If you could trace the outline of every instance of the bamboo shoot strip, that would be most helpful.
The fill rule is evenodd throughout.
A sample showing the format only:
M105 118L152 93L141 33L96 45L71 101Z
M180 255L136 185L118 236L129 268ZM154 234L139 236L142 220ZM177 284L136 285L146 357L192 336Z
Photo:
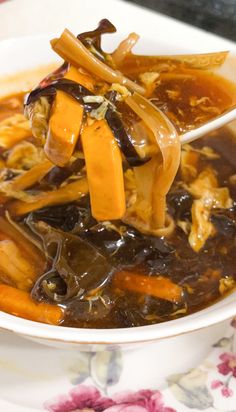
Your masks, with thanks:
M88 192L88 187L87 180L84 178L71 183L70 183L65 186L61 187L57 190L54 190L49 192L45 192L35 197L35 202L27 203L21 200L17 201L13 201L8 204L7 208L10 214L18 216L19 215L24 215L30 212L44 207L51 206L59 204L64 204L72 202L80 198Z
M113 69L95 57L68 29L65 29L60 38L51 40L51 45L54 51L67 61L77 67L83 67L91 73L109 83L117 83L121 84L125 86L132 91L136 91L142 94L145 94L145 89L141 86L127 78L120 72Z

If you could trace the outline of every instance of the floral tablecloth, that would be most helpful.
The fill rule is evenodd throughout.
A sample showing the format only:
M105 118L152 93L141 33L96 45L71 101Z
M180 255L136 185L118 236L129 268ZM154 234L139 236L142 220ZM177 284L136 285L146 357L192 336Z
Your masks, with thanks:
M80 359L80 366L77 365L77 371L71 380L72 388L68 393L61 393L54 399L46 401L43 406L45 411L56 412L76 412L80 411L113 412L195 412L203 411L208 412L236 412L236 317L232 322L227 334L214 344L210 355L196 368L167 378L165 388L161 391L157 388L146 388L136 391L129 390L115 393L112 388L119 380L122 370L122 355L120 351L115 352L83 353ZM137 373L143 373L137 367Z

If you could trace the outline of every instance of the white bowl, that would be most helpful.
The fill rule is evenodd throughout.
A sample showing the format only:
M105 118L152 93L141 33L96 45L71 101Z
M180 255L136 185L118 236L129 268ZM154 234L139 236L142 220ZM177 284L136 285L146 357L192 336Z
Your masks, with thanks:
M80 329L52 326L26 320L4 313L0 311L0 328L11 331L30 339L36 340L41 343L62 348L74 348L84 351L92 351L133 348L143 347L142 355L143 367L149 368L155 352L155 358L159 365L159 374L160 380L168 372L176 373L182 370L184 364L185 368L192 367L208 352L210 347L223 333L228 324L227 320L236 314L236 292L235 292L208 308L183 318L155 325L132 328L126 328L110 330L86 329ZM0 54L1 58L0 69L0 94L5 95L10 92L26 90L37 81L37 77L41 78L46 69L42 68L35 72L35 77L30 71L14 76L17 72L34 68L44 64L55 62L56 58L50 49L47 36L38 36L5 40L0 43ZM148 344L155 343L155 349L150 350ZM201 345L195 343L201 341ZM145 41L143 45L145 50Z

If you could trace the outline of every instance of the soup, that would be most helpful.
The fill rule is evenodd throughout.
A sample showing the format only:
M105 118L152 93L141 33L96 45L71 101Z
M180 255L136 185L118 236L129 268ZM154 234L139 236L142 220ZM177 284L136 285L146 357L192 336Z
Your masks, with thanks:
M211 71L190 63L187 58L148 57L132 55L131 47L137 39L132 33L111 56L102 51L100 44L101 34L115 29L108 21L102 21L98 29L75 37L66 30L59 39L52 40L52 47L66 60L62 66L42 80L38 86L25 97L22 93L3 98L0 102L0 309L11 314L36 321L65 326L92 328L115 328L141 326L171 320L198 311L234 290L236 277L236 232L235 213L236 183L235 138L228 128L222 129L190 145L180 146L180 135L222 113L234 104L236 99L235 86Z

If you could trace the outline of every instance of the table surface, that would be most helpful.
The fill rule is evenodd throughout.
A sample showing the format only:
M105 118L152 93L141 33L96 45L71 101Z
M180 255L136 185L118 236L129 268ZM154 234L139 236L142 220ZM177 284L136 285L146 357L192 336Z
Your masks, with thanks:
M232 40L236 42L236 0L125 0L159 12L183 21Z
M141 6L158 12L203 29L234 41L236 41L236 0L123 0L128 2L137 4ZM0 0L1 3L12 0Z

